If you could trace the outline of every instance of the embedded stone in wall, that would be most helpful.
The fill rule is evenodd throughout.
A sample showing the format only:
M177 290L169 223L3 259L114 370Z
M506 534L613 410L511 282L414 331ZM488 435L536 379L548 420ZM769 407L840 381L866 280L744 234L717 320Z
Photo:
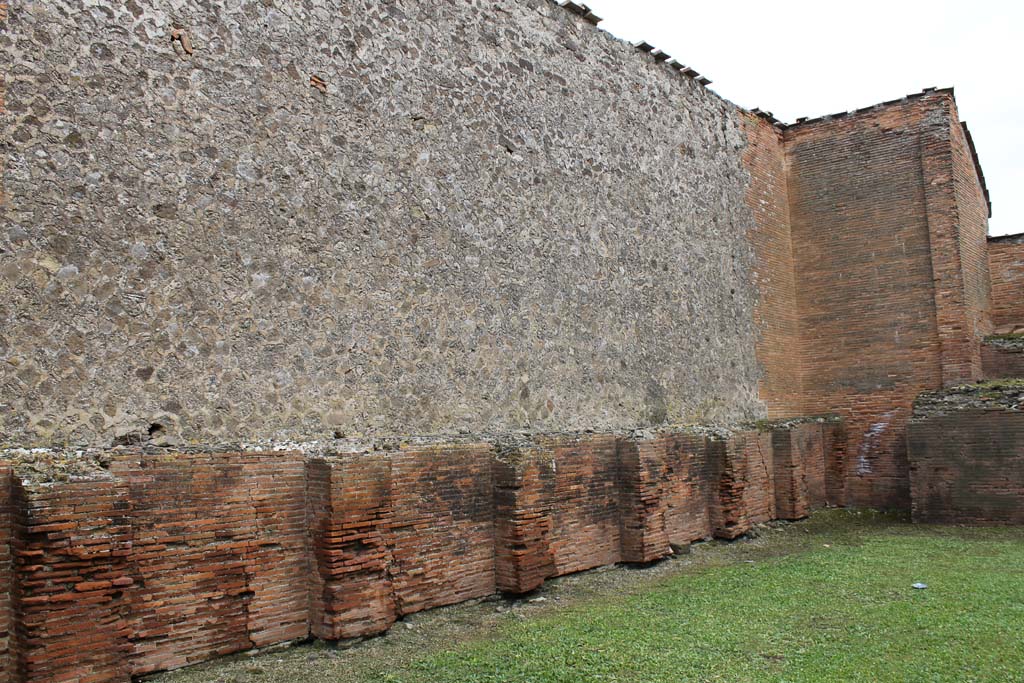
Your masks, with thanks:
M948 391L923 394L918 398L908 432L913 519L918 522L961 523L1024 524L1024 380L1005 380L954 388Z
M0 386L16 386L0 408L0 432L23 446L70 442L105 447L120 435L158 424L189 442L324 437L338 431L377 435L470 431L629 429L665 421L755 419L765 410L757 395L754 252L747 237L754 225L743 158L746 142L740 109L688 77L548 1L492 4L421 0L400 5L415 20L395 21L396 3L366 1L344 16L330 0L296 2L19 0L4 27L4 61L19 78L7 79L8 112L0 122L6 203L0 235ZM52 76L74 63L75 83Z

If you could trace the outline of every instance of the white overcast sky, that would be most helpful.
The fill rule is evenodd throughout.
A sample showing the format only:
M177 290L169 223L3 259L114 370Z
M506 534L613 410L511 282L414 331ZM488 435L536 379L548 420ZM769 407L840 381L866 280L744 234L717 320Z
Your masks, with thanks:
M746 108L761 107L786 122L859 108L932 87L954 87L961 119L969 123L993 202L990 234L1024 233L1024 0L977 0L970 2L943 0L860 0L856 2L739 0L586 0L594 12L605 19L600 27L630 42L644 39L715 81L711 87L726 98Z

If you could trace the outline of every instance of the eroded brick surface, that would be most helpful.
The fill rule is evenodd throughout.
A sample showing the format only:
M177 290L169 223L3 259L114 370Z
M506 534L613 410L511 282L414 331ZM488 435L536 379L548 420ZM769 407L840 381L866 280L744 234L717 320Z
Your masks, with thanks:
M708 443L709 470L714 473L709 485L718 494L712 496L710 519L713 535L718 538L733 539L749 531L753 525L774 519L775 503L772 446L770 434L755 430L749 430L735 433L723 438L709 438Z
M712 480L713 470L707 437L699 434L670 432L662 436L665 440L665 459L666 531L670 544L683 548L691 542L711 537L712 529L710 507L717 492Z
M823 507L826 503L826 456L823 426L817 423L796 424L792 429L775 429L771 435L774 455L775 489L775 500L778 518L794 520L804 518L815 508Z
M544 580L555 575L556 569L549 541L552 529L552 513L555 471L551 459L533 458L519 450L499 454L494 467L495 503L495 520L496 586L501 592L524 593L539 587Z
M379 633L390 627L397 617L389 567L391 560L387 537L392 515L391 496L391 464L389 459L362 454L311 460L308 467L308 523L311 536L311 562L312 566L310 616L311 634L317 638L335 640Z

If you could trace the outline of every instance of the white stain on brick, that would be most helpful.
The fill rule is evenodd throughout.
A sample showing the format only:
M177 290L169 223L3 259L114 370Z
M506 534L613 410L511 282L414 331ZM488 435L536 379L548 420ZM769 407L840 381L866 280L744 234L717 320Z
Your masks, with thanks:
M881 420L871 425L862 438L861 444L858 450L858 456L856 472L859 476L869 475L873 472L872 465L868 455L877 450L881 442L882 436L889 426L893 417L898 411L894 410L888 412L883 415Z

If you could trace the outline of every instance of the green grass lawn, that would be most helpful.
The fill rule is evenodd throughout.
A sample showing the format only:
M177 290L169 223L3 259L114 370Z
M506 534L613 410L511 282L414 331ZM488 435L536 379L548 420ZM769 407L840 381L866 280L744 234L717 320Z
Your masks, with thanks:
M1024 681L1024 544L1019 534L984 530L934 535L879 532L852 545L847 537L827 548L775 561L738 564L700 574L676 576L641 594L607 604L582 604L561 613L507 627L497 638L447 650L417 662L409 673L397 673L389 680L412 681L571 683L581 681L902 681ZM928 584L924 591L911 588L918 581Z
M322 648L293 652L248 670L252 677L198 678L186 680L453 682L575 683L585 681L651 682L712 681L898 682L925 681L1024 681L1024 529L980 529L917 527L886 516L832 511L777 531L766 530L759 539L729 544L703 544L680 568L612 593L602 589L544 607L536 613L505 620L481 632L469 625L443 636L422 635L414 648L386 644L387 638L340 653ZM927 583L927 590L912 589L914 582ZM429 616L420 629L430 630Z

